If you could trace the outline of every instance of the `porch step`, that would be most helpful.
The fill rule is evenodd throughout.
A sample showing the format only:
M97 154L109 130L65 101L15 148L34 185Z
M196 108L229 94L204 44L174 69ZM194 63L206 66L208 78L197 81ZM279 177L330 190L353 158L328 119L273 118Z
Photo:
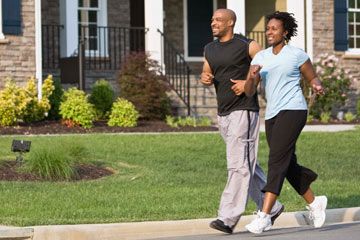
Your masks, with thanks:
M213 86L205 86L199 82L200 76L198 75L190 75L190 99L191 115L197 117L209 117L213 123L216 123L217 109L217 103L215 90ZM177 97L175 93L171 93L170 96L174 108L176 112L175 115L183 116L187 115L187 108L181 100Z

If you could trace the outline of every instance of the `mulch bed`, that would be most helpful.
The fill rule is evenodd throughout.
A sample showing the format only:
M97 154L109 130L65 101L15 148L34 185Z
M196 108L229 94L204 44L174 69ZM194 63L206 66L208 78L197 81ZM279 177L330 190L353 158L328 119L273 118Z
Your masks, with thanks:
M0 181L44 181L47 179L43 179L37 175L20 171L17 169L20 167L16 161L3 161L0 166ZM106 168L101 167L90 164L81 164L74 167L77 173L71 181L87 180L91 180L96 179L107 176L113 174L113 171ZM51 180L54 181L56 180Z
M72 127L68 127L64 125L59 121L42 121L35 123L27 124L21 123L16 126L4 127L0 127L0 135L25 135L48 134L60 134L93 133L120 133L143 132L171 132L212 131L218 131L217 127L209 126L211 127L191 127L189 126L185 127L173 128L169 126L163 121L139 121L137 126L129 128L119 127L108 127L105 121L101 121L95 122L93 128L87 129L78 126Z

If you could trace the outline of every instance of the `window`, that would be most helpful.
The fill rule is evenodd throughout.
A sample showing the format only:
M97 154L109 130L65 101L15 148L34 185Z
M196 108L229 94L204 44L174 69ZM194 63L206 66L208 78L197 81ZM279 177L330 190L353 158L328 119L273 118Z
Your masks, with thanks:
M360 49L360 0L348 0L348 39L349 49Z
M85 43L86 54L89 55L94 54L98 55L105 56L107 52L107 39L106 16L106 0L78 0L78 26L79 40L84 39Z
M2 25L2 33L4 34L17 35L21 35L22 31L21 26L22 21L21 14L21 1L19 0L2 0L0 3L2 5L0 9L2 12L2 18L0 22Z

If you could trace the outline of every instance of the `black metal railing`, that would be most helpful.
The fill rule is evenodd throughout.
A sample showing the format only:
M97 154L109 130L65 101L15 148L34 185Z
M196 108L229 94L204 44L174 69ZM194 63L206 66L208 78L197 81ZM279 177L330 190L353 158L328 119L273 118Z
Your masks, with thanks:
M187 108L187 114L190 115L190 72L190 68L186 62L182 54L180 54L162 32L158 29L157 31L161 34L162 51L163 49L162 55L162 59L161 64L163 72L165 75L171 86L176 93L184 103Z
M82 43L84 48L84 69L99 70L116 70L120 69L122 63L127 55L132 52L143 51L145 50L145 35L148 29L137 27L109 27L87 26L81 26L79 29L79 44ZM42 25L42 59L43 69L50 70L54 70L59 68L61 55L60 52L60 32L64 27L61 25ZM75 51L73 55L78 56L78 51Z
M81 26L79 29L79 41L84 44L85 58L85 69L100 70L115 70L120 69L121 65L124 61L126 56L132 52L145 51L145 35L148 29L139 27L109 27L87 26Z
M60 60L60 32L63 27L62 25L42 25L42 61L43 69L48 70L54 69L58 69L59 68Z
M247 37L256 41L257 42L264 48L268 47L266 39L265 31L246 31L246 37Z

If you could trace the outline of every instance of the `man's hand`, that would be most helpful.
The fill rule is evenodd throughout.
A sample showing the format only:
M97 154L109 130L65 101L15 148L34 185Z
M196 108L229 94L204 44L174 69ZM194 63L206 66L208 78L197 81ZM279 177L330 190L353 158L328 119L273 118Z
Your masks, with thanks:
M235 80L231 79L229 80L235 84L231 87L231 89L235 94L236 95L241 95L244 91L245 80Z
M214 77L211 73L207 72L202 72L200 81L201 81L202 84L209 86L213 84L213 81Z

